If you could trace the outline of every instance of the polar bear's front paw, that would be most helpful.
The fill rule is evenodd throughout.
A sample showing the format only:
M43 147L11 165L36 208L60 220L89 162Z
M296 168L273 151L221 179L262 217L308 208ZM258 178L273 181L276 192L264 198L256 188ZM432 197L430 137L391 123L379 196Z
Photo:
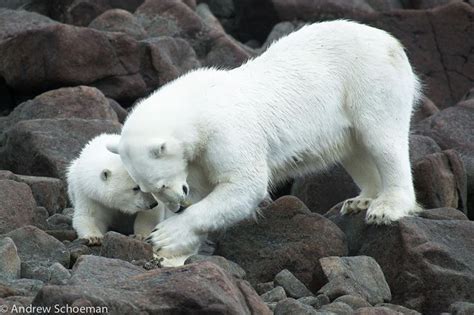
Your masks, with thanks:
M88 236L81 237L87 241L87 245L90 246L97 246L101 245L103 239L103 235L92 235Z
M366 217L366 221L368 224L387 225L404 217L417 213L421 208L417 205L416 201L413 201L406 198L401 194L390 197L386 196L375 199L370 206L367 212Z
M144 241L146 238L147 237L141 234L132 234L128 236L130 237L137 240Z
M341 213L342 215L351 214L356 214L360 212L360 211L367 210L371 204L372 200L371 198L357 197L356 198L352 198L345 201L341 209Z
M185 214L181 214L169 218L157 225L157 226L147 238L145 241L153 246L153 248L157 255L166 259L194 254L199 247L201 239L197 233L193 231L193 221L188 219L188 218Z

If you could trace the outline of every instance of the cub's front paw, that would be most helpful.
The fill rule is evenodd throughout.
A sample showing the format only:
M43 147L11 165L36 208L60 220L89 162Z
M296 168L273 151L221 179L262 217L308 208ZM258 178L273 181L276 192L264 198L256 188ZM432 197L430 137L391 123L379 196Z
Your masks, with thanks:
M152 245L157 255L166 259L195 254L198 249L201 242L201 236L194 231L193 221L188 218L185 214L181 214L169 218L157 225L157 226L147 238L145 241Z
M103 235L95 235L91 236L85 236L81 238L87 241L87 245L90 246L97 246L101 245L103 239Z

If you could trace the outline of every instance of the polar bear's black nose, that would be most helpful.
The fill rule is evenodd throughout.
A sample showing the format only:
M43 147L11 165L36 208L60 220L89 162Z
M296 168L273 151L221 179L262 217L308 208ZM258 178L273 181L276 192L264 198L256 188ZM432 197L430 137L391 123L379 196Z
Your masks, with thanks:
M149 205L149 209L152 209L158 205L158 202L155 201L155 202Z
M183 184L182 189L185 195L189 194L188 193L188 188L185 184L184 186Z

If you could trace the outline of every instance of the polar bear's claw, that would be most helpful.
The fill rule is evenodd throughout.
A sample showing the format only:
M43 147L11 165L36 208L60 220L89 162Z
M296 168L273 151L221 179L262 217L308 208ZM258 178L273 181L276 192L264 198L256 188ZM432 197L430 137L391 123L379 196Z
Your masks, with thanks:
M87 241L87 245L90 246L97 246L101 245L103 237L104 236L87 236L82 239L85 239Z
M360 212L360 211L367 210L371 204L372 200L371 198L357 197L356 198L352 198L345 201L342 207L341 212L342 215L351 214L356 214Z

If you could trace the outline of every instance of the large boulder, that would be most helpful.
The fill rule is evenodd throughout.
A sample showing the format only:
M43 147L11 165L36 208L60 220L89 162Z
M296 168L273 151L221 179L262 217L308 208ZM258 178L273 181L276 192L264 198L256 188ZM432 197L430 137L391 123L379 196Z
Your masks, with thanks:
M113 9L105 12L93 20L89 25L90 28L92 28L103 31L116 32L120 32L125 33L133 37L138 40L144 39L147 35L144 29L133 14L127 11L120 9Z
M417 201L424 207L428 209L445 207L456 208L467 214L467 182L465 169L462 161L458 153L453 150L447 150L440 153L430 154L419 160L413 165L413 172L414 184L417 196Z
M466 220L450 220L409 217L401 219L398 223L382 227L370 226L364 233L364 240L358 254L373 257L381 267L390 286L394 304L400 304L426 314L447 312L451 304L460 300L474 300L474 222Z
M34 299L33 305L37 306L70 305L80 305L106 306L109 314L162 313L240 314L271 314L269 310L251 287L244 281L235 279L217 266L209 262L187 265L182 267L157 269L145 271L141 268L121 260L92 256L81 256L75 264L72 276L67 285L59 286L44 286Z
M35 217L36 202L28 185L10 180L0 180L0 234L6 233L19 227L34 223Z
M337 226L317 213L311 213L303 203L295 197L284 196L260 211L261 215L256 221L252 220L245 221L226 230L219 240L216 254L223 256L237 263L247 271L247 279L253 284L270 281L283 269L288 269L309 288L314 272L321 273L320 269L315 271L319 265L318 258L329 256L341 256L347 254L347 247L344 235Z
M95 120L73 119L38 119L23 121L18 123L6 132L0 142L0 168L8 169L14 172L27 175L44 176L54 177L64 179L67 165L75 158L86 143L95 136L104 133L120 133L121 125L112 121Z
M118 121L117 115L104 95L97 88L83 86L68 88L62 88L46 92L34 98L19 105L9 114L8 119L3 125L5 129L23 120L40 119L65 118L96 119L105 120Z
M2 238L11 238L15 244L18 250L18 254L21 260L21 274L22 278L30 278L43 280L49 280L50 274L50 269L53 264L58 263L65 267L69 267L70 259L70 253L62 243L38 228L31 226L25 226L3 235ZM44 277L46 274L46 279Z

